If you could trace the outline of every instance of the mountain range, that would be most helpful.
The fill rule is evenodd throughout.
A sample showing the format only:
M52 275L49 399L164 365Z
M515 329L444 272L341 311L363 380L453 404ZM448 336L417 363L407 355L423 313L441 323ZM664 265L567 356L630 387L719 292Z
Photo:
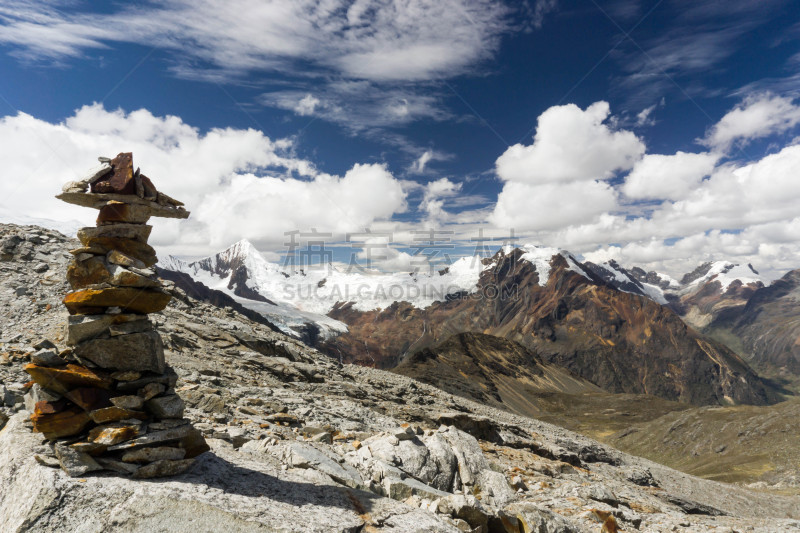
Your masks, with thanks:
M219 254L192 263L170 258L162 262L161 268L190 275L193 281L229 295L238 304L258 312L285 332L298 337L343 362L385 368L405 369L419 361L418 352L432 350L463 333L477 333L507 339L585 384L613 393L647 394L697 405L768 404L780 399L780 390L772 381L759 376L750 366L762 364L759 356L713 332L744 331L743 319L731 322L758 293L758 300L770 289L752 267L723 262L706 263L679 279L637 268L626 269L613 261L601 264L582 263L567 251L537 246L505 247L488 259L462 258L441 272L408 274L348 272L327 264L315 269L289 269L269 262L246 240ZM446 351L476 340L472 338L453 339ZM523 364L527 371L537 371L529 364Z

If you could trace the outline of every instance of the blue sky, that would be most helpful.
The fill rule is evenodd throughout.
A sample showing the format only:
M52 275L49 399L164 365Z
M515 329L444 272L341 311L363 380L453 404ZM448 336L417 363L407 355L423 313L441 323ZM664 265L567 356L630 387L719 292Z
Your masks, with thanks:
M0 217L86 221L86 214L45 203L32 210L28 198L75 176L93 164L89 150L134 150L135 161L166 190L184 194L195 206L195 221L163 224L161 247L176 254L201 255L246 236L266 252L280 252L286 229L329 231L338 236L366 227L392 232L398 249L386 268L407 265L411 232L436 226L463 243L480 229L500 237L512 229L527 240L567 248L594 260L613 258L676 272L707 258L746 261L776 272L800 265L800 214L792 171L800 169L796 147L800 117L796 98L800 89L800 8L789 0L706 2L671 0L652 2L450 0L446 2L374 0L183 2L10 1L0 6L0 112L4 186L26 176L0 203Z

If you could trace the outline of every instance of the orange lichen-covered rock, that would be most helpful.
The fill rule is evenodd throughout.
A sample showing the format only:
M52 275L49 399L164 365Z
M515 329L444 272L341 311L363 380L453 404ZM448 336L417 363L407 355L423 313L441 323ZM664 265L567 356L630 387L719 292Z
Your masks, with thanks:
M95 387L109 390L114 382L110 378L79 365L70 364L64 367L45 367L32 364L26 364L24 369L32 378L40 386L58 393L63 394L80 387Z
M139 435L140 430L133 426L124 426L120 427L99 427L92 430L89 435L89 438L92 442L108 446L114 445L131 439Z
M163 310L172 298L168 293L161 291L122 287L99 289L84 289L67 294L63 301L71 314L103 314L104 308L113 307L118 307L125 312L144 314L153 313Z
M73 289L78 289L98 284L104 283L109 281L111 277L105 262L102 257L96 256L84 261L79 261L75 260L68 266L67 273L67 279Z
M50 440L79 434L90 422L90 417L86 412L75 406L56 413L48 414L34 412L31 416L31 420L35 431L43 433L46 438Z

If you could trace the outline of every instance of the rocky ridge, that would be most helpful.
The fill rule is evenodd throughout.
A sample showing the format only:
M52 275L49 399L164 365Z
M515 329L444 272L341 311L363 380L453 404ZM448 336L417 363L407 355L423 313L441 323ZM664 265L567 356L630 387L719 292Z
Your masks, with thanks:
M237 313L198 302L173 289L174 298L166 309L152 315L164 341L166 360L177 372L176 392L186 401L185 415L207 438L213 453L201 454L189 471L157 484L100 472L77 479L51 467L53 449L27 428L22 365L35 353L33 345L44 336L63 346L62 324L67 314L56 304L68 287L63 278L69 260L64 236L38 228L0 225L0 243L11 234L18 236L10 258L0 263L3 279L0 299L3 399L9 420L0 434L0 528L4 530L119 531L183 531L189 522L195 530L266 531L602 531L694 531L698 530L788 532L800 527L799 498L701 480L617 451L564 429L456 397L412 379L369 368L338 364L326 356Z

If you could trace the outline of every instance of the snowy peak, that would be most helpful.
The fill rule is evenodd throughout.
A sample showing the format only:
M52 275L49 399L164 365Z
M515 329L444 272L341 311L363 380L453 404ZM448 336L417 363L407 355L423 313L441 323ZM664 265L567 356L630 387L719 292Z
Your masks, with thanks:
M740 265L725 261L706 262L691 273L685 275L682 280L687 292L695 288L700 287L708 283L719 282L721 291L726 292L733 283L739 281L743 286L752 285L763 286L765 280L750 264L746 265Z

